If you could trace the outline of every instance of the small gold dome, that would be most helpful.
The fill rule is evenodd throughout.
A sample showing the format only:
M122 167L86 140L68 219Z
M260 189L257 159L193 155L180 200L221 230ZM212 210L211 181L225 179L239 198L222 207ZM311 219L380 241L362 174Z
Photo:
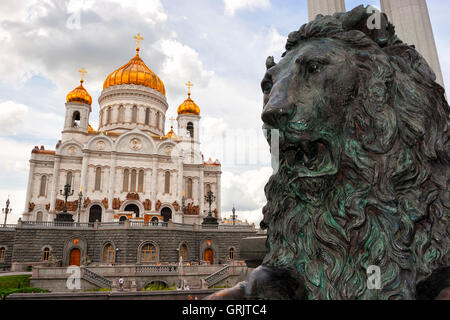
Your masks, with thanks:
M68 94L66 100L67 102L71 102L82 103L90 105L92 104L92 98L90 95L83 86L83 80L80 80L80 85Z
M178 138L174 131L173 130L173 126L172 124L171 129L165 136L167 138L168 138L172 139L177 140Z
M177 111L179 115L182 114L200 115L200 109L198 105L190 98L190 93L188 93L188 98L178 107Z
M128 63L121 67L116 70L109 75L104 82L103 89L116 85L129 84L141 85L149 87L158 91L165 95L165 88L164 84L157 75L152 72L145 64L139 55L139 48L135 51L137 51L136 56L129 61Z

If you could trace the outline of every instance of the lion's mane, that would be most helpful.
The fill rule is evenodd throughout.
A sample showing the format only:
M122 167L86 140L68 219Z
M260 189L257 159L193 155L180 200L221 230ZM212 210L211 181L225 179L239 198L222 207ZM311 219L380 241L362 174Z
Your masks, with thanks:
M264 219L260 225L268 230L268 253L263 264L278 267L294 267L305 283L310 299L415 299L417 284L431 275L433 271L449 265L449 162L449 106L445 98L443 88L435 82L436 77L427 63L414 47L404 44L397 38L394 28L382 14L382 29L372 30L367 28L368 12L362 5L349 12L326 16L320 16L289 35L286 50L292 50L311 39L327 37L343 41L360 70L359 90L348 108L346 131L342 138L343 146L337 175L319 178L297 178L283 166L270 179L265 189L268 204L263 208ZM367 269L371 264L381 268L382 290L367 289Z

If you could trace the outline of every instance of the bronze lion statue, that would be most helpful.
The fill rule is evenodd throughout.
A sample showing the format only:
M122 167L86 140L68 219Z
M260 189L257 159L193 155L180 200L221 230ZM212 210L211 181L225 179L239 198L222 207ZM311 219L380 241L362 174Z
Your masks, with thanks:
M371 15L361 5L350 12L318 17L289 35L285 53L277 65L271 56L267 61L267 71L262 83L264 98L263 120L269 144L275 131L279 136L279 166L265 187L268 203L263 209L262 228L267 229L267 253L262 266L255 270L248 280L231 289L217 293L209 299L433 299L450 287L449 256L449 210L450 204L449 177L450 149L448 124L449 106L432 70L415 48L404 43L396 36L394 26L387 21L386 15L381 14L381 29L369 29L367 21ZM368 288L368 270L371 265L380 269L380 288Z

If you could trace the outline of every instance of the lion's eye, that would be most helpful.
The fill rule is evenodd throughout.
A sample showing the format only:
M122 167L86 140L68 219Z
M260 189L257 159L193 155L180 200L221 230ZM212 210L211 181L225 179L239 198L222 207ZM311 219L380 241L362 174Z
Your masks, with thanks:
M271 91L273 86L273 82L271 76L268 75L267 74L261 83L261 87L264 94L270 94L270 90Z
M307 68L307 72L311 74L315 73L320 71L320 68L321 66L319 62L310 62L309 64L308 62Z

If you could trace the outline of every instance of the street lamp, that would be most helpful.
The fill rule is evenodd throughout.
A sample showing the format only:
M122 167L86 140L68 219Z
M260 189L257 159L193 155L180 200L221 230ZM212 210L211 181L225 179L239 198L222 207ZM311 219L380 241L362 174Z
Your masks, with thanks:
M82 190L82 186L80 186L79 198L78 211L78 225L80 222L81 210L83 195Z
M233 226L234 226L236 221L237 215L235 213L236 211L234 203L233 205L232 212L232 216Z
M209 210L208 217L211 217L212 215L211 206L212 202L214 202L216 198L213 193L212 191L209 191L205 197L205 201L207 201L209 205Z
M10 203L9 196L6 202L6 208L3 208L2 211L5 215L4 226L5 227L6 227L7 219L7 215L12 212L12 208L9 208Z
M67 201L68 197L73 195L74 194L74 190L72 189L71 191L71 186L70 184L66 184L64 187L64 193L61 189L60 191L60 195L63 195L65 197L65 201L64 204L63 213L67 213Z

